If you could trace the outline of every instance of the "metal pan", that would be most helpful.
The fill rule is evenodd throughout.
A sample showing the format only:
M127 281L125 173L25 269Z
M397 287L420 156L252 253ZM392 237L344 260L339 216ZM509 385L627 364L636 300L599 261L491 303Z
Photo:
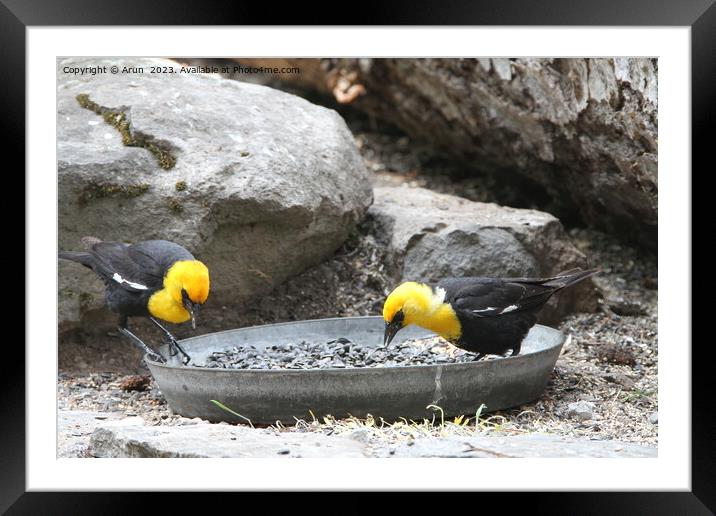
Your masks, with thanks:
M519 356L474 362L375 368L341 368L302 370L258 370L184 367L175 359L164 365L145 358L151 372L173 411L186 417L197 417L216 422L247 423L243 420L218 407L209 400L217 400L256 424L295 423L296 418L309 420L326 415L364 417L369 414L390 421L402 418L420 420L436 413L428 405L440 406L447 418L459 415L473 416L482 404L486 406L482 411L492 411L520 405L538 399L543 392L565 340L564 334L552 328L536 325L528 333ZM357 344L376 347L382 345L384 326L382 317L348 317L305 321L250 327L203 335L180 341L195 363L203 363L212 352L250 343L257 348L300 341L323 342L343 337ZM417 327L407 327L399 333L396 340L429 337L432 333ZM161 351L167 357L166 345Z

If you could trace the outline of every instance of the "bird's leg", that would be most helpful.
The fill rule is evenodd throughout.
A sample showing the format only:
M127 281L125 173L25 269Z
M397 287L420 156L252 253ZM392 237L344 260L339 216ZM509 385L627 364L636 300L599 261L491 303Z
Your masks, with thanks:
M508 357L514 356L519 354L521 349L521 343L519 344L517 344L512 350L510 354Z
M182 361L185 365L188 364L191 358L182 348L178 343L174 336L165 328L153 317L150 317L150 320L159 328L164 332L169 342L170 346L170 351L175 348L177 350L183 355ZM176 355L176 351L170 355L172 356Z
M150 348L140 339L130 331L127 327L127 317L125 316L120 317L118 330L119 332L129 338L131 342L140 348L154 360L162 363L166 363L166 359L162 356Z
M478 361L484 357L485 355L485 353L476 353L474 359L473 357L473 361Z

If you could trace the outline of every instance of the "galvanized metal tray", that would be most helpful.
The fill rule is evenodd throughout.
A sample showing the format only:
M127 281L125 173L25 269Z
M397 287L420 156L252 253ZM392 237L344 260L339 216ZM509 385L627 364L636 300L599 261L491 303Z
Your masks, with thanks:
M419 420L437 413L427 405L439 406L447 417L460 415L473 416L481 405L485 405L484 411L492 411L520 405L540 398L565 341L564 333L536 324L523 342L521 355L474 362L375 368L341 368L298 370L229 369L182 366L176 357L164 365L145 357L148 367L173 411L186 417L198 417L216 422L247 423L209 401L215 399L256 424L295 423L297 418L309 420L326 415L364 417L368 414L390 421L402 418ZM195 362L201 364L212 352L250 343L257 348L300 341L323 342L342 337L360 345L377 347L383 344L384 323L381 317L347 317L265 325L207 334L179 341ZM434 334L417 327L408 327L400 332L395 341L427 337ZM167 356L167 346L160 350Z

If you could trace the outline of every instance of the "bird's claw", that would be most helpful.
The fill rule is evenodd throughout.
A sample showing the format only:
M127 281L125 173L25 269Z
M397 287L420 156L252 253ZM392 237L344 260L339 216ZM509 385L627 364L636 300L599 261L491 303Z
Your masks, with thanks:
M170 357L174 357L179 353L183 354L182 355L181 361L183 365L187 365L191 361L191 357L185 352L183 350L178 344L176 340L172 338L168 338L169 344L169 349Z
M187 365L191 360L191 357L174 341L172 347L176 348L175 352L173 356L177 354L179 351L182 355L181 361L183 365Z
M156 362L165 364L167 361L163 356L157 353L147 353L147 355L151 360Z

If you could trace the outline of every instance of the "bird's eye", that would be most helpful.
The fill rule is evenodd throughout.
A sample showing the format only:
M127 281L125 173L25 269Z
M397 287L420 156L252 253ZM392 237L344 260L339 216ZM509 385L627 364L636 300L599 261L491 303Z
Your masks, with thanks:
M404 320L405 316L405 315L402 309L395 313L395 314L392 321L393 324L402 324Z
M184 289L182 289L182 300L185 304L188 301L190 301L190 298L186 290Z

